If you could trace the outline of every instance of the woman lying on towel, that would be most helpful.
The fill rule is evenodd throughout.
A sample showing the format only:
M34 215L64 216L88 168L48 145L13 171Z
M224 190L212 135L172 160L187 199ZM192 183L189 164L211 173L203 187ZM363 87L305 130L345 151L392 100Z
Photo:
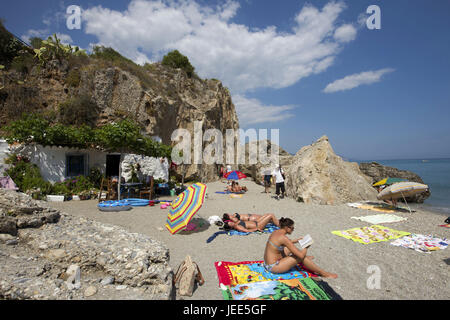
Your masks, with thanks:
M288 218L280 218L280 229L273 232L270 236L266 245L264 256L264 268L269 272L277 274L281 273L285 273L300 263L310 271L325 278L338 278L337 274L332 273L325 271L320 268L312 261L313 257L311 256L307 256L307 251L309 247L300 250L294 245L304 237L292 240L291 240L285 235L290 235L294 230L294 221Z
M262 222L268 215L271 219L273 224L274 224L279 227L280 226L279 221L275 216L275 215L271 213L263 214L264 215L256 214L241 214L236 213L232 214L226 214L230 217L237 218L238 220L245 221L249 221ZM231 220L229 219L223 219L226 220Z
M247 191L248 191L247 187L241 187L238 182L232 181L232 184L226 187L229 192L236 193L243 193Z
M223 214L224 229L227 230L234 229L241 232L251 232L260 231L262 232L268 223L274 223L271 215L264 216L258 221L243 221L231 216L227 214Z

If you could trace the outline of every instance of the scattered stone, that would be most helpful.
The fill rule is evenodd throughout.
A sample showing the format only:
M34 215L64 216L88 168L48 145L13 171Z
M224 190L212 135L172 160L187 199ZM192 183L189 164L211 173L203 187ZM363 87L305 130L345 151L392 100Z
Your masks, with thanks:
M101 280L101 284L104 286L108 285L113 284L115 279L113 279L115 278L110 276L108 277L107 277Z
M171 291L163 288L171 288L173 274L169 267L169 250L165 245L142 234L131 233L117 226L103 224L86 218L76 217L45 207L46 203L34 200L27 196L17 192L8 193L0 189L0 217L16 219L22 219L26 215L29 220L38 219L37 215L56 214L59 218L56 223L44 223L38 228L30 228L16 229L17 236L6 233L0 234L0 299L52 299L63 300L84 299L89 296L93 299L154 299L167 300L172 298ZM10 211L18 215L14 217L5 216ZM97 293L101 285L102 297ZM26 205L34 209L30 210L23 209ZM22 208L14 211L15 206ZM9 240L11 245L5 245ZM2 221L14 221L8 219ZM91 286L96 288L86 288Z
M66 273L68 276L67 281L66 279L66 284L69 290L79 289L81 286L81 270L79 266L77 265L72 265L67 269Z
M8 241L15 239L15 237L9 234L0 234L0 242L6 243Z
M6 240L6 245L16 245L18 244L18 240L16 239L12 239L7 241Z
M97 288L94 286L90 286L84 291L84 295L85 297L89 297L95 295L97 292Z

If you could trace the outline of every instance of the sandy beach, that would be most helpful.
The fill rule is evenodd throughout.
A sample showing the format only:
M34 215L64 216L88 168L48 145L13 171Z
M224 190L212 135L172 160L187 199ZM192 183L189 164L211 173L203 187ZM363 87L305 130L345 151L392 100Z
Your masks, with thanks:
M308 255L313 255L317 264L324 269L338 274L338 279L326 279L327 283L345 300L403 299L408 300L423 299L430 300L450 298L450 268L449 263L450 249L440 250L429 254L391 245L389 241L364 245L332 234L331 231L367 226L371 224L350 217L379 214L373 211L353 208L346 205L309 205L286 198L278 201L271 197L275 194L264 194L264 188L251 181L243 181L239 184L248 186L249 192L241 198L232 198L228 195L216 194L215 191L223 191L225 184L221 182L208 183L207 199L196 216L205 219L213 215L221 216L226 212L253 213L274 213L278 218L289 217L295 221L295 229L292 238L310 233L315 242L308 251ZM206 281L204 285L196 289L192 297L177 297L177 299L194 300L223 300L213 262L220 261L238 262L242 261L263 260L263 254L268 234L253 234L246 236L230 236L223 234L219 235L211 242L207 244L207 239L219 230L215 224L200 232L171 235L164 226L167 217L168 209L160 209L159 205L152 207L134 207L131 211L119 212L102 212L97 209L97 199L87 201L49 202L50 205L71 215L87 217L105 223L120 226L131 232L144 234L164 243L170 249L170 266L175 270L188 253L197 262ZM419 210L412 213L396 213L408 221L384 224L388 228L444 238L448 238L449 229L437 226L444 223L445 217L438 214ZM381 273L381 284L379 289L369 289L366 282L373 274L368 266L377 266Z

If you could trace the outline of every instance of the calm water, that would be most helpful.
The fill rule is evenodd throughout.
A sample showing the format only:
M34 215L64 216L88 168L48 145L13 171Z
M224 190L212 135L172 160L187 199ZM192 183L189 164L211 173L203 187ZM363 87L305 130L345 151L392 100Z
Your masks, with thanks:
M431 196L425 200L424 204L415 205L426 210L437 212L450 217L450 159L418 159L416 160L375 160L375 162L402 170L407 170L415 173L421 177L425 184L429 186L431 192ZM372 162L370 161L359 161L362 162Z

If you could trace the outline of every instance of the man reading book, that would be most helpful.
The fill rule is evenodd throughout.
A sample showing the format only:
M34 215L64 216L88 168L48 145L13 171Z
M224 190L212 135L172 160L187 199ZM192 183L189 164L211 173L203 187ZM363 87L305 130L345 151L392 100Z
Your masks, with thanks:
M269 272L277 274L287 272L301 262L305 268L314 273L325 278L337 278L338 274L331 273L324 270L319 267L312 261L313 257L311 256L307 256L307 248L299 249L294 245L304 238L302 237L292 240L286 236L289 235L294 231L294 221L288 218L282 218L279 220L280 224L280 229L273 232L270 236L266 245L264 256L264 268ZM313 242L306 241L306 246L309 246Z

